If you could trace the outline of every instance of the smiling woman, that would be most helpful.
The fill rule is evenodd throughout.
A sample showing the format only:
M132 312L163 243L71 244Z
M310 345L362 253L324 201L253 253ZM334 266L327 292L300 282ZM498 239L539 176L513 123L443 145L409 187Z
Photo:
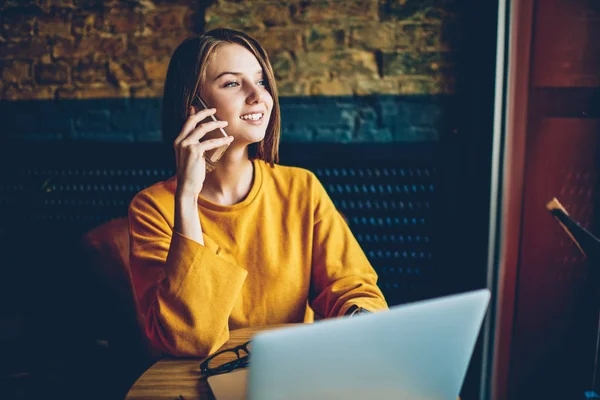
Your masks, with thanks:
M310 321L311 309L320 319L387 309L387 304L377 284L377 275L342 217L315 175L304 169L278 165L280 122L279 104L273 71L265 50L256 40L238 31L219 29L185 40L171 57L163 100L163 137L174 145L177 175L147 188L135 196L129 207L131 248L130 255L132 278L141 313L145 318L145 331L152 344L160 351L179 356L203 356L212 353L227 341L231 329ZM207 152L225 145L229 146L213 170L207 170L205 156ZM202 140L219 128L225 129L228 135ZM194 100L199 97L211 108L201 108Z

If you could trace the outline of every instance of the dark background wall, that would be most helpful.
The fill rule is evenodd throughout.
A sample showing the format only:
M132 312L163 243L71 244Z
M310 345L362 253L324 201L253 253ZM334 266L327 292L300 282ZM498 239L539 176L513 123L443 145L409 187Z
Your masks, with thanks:
M440 125L447 110L443 103L455 90L457 54L460 50L460 6L452 0L398 2L373 0L333 1L262 0L252 1L117 1L6 1L1 7L0 67L1 119L7 122L1 136L39 140L160 141L159 121L160 99L170 55L184 38L215 27L228 27L242 30L254 36L267 48L275 70L282 102L283 140L295 141L364 142L393 142L439 140L441 134ZM320 103L304 100L310 96L325 96Z

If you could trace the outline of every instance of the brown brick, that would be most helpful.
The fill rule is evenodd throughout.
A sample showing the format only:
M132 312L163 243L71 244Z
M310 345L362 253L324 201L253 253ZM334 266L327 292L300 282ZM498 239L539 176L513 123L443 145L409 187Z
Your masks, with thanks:
M69 19L69 15L65 13L59 14L45 14L40 16L37 21L37 34L40 36L52 36L56 35L61 36L67 36L71 34L71 27Z
M335 71L340 71L340 76L355 76L378 77L378 69L375 54L371 52L361 51L347 51L338 53L339 57L340 58L336 59L338 66L334 71L333 77L336 75Z
M7 10L2 11L2 31L4 36L8 38L27 38L33 36L34 30L35 18L25 9L14 9L16 10L5 11Z
M165 31L180 30L184 28L184 18L188 9L185 7L171 7L163 9L157 9L151 12L146 15L146 24L154 31Z
M398 90L398 80L394 78L370 78L372 79L359 77L353 83L353 93L357 95L386 94L397 94Z
M260 20L254 18L253 13L254 7L252 3L248 2L235 3L231 2L219 2L208 7L205 11L205 30L208 30L219 27L227 27L235 29L241 29L245 31L261 29L263 25Z
M74 14L72 17L72 31L73 35L78 36L85 36L97 34L100 28L102 28L103 22L101 15L93 13L85 14Z
M451 55L447 53L435 52L424 53L418 52L384 52L382 55L382 68L384 76L422 75L429 76L436 74L441 70L446 70L452 68Z
M91 86L76 88L62 88L57 91L57 99L83 99L106 98L117 98L128 97L129 93L129 89L122 89L117 87L100 85Z
M361 76L375 79L378 75L377 65L374 53L370 52L354 50L342 50L344 51L324 52L296 53L297 63L297 76L304 77L312 80L324 77L340 77L344 79L348 79Z
M382 21L392 20L405 21L409 20L414 21L429 21L443 19L448 12L454 12L461 2L456 0L402 0L382 0L379 6L379 15Z
M302 37L300 28L273 27L265 31L258 31L250 32L249 34L261 43L268 53L285 50L292 51L297 51L302 48Z
M129 45L128 53L140 58L155 57L170 57L175 50L184 40L192 35L190 32L184 31L170 33L162 37L155 35L136 37L130 40Z
M77 57L81 57L81 55L76 54L76 44L74 38L59 38L51 43L51 53L54 58Z
M112 86L117 87L123 90L127 90L131 87L133 82L125 77L122 70L116 70L115 65L118 65L113 62L109 61L108 73L107 78L107 82L111 84Z
M80 62L73 68L73 77L74 81L79 82L83 82L87 83L94 82L107 82L107 66L105 62Z
M396 43L395 48L398 50L402 50L407 49L413 46L413 37L403 30L403 25L395 23L396 33ZM386 49L381 49L384 50Z
M402 36L397 34L397 23L393 22L385 22L379 23L375 22L373 23L363 24L352 27L351 40L351 46L357 48L369 50L381 50L399 48L404 48L410 46L410 37L406 35Z
M284 51L282 52L277 52L271 55L270 58L274 73L277 81L283 81L289 79L293 74L294 66L294 62L289 52Z
M307 96L313 94L348 95L434 93L452 93L456 82L450 50L460 49L460 17L454 6L456 0L277 0L139 0L123 2L115 0L5 0L0 19L3 39L0 43L0 92L16 98L53 98L59 89L61 98L88 98L130 96L160 98L170 55L182 41L197 32L219 26L237 28L256 37L268 49L274 68L280 95ZM35 86L36 78L42 85Z
M403 95L428 94L438 94L443 92L443 84L438 80L425 76L413 76L409 77L406 77L398 81L398 94Z
M135 98L149 98L162 97L164 89L163 82L156 82L155 85L148 85L141 87L131 88L131 96Z
M255 5L252 11L252 18L256 21L262 22L266 27L277 26L282 26L289 25L291 21L290 9L288 5L282 2L275 2L258 5Z
M102 7L109 7L114 5L120 0L73 0L73 3L76 8L83 9L92 9Z
M333 66L331 62L331 52L298 52L296 55L296 76L299 78L305 78L310 80L317 79L327 79L330 75L329 69Z
M2 80L6 83L14 83L18 84L25 83L31 83L33 78L32 73L31 62L27 61L11 59L12 60L7 60L2 63L1 74Z
M352 0L336 1L317 0L313 1L300 2L292 6L293 10L293 17L295 21L303 23L316 23L336 21L370 21L378 19L378 0Z
M350 82L345 80L333 80L329 81L316 81L311 84L310 93L312 95L341 96L352 95L353 91Z
M83 39L80 43L80 47L83 49L95 49L102 55L108 57L118 57L124 54L126 50L126 45L125 41L123 37L114 37L110 38L104 38L99 40L91 38L89 39Z
M153 60L144 62L144 71L145 69L147 79L154 80L164 81L165 80L168 67L169 63L169 59L164 59L160 60Z
M346 46L347 38L346 32L340 28L333 28L321 26L312 26L307 28L304 34L307 51L319 51L340 49Z
M146 78L142 61L135 59L121 59L117 60L110 60L108 66L108 76L110 81L114 83L117 82L127 82L130 86L138 82L145 81Z
M74 7L73 1L71 0L37 0L36 2L37 4L43 11L48 12L54 8L58 8L71 9Z
M279 95L283 97L288 96L308 96L310 93L310 81L286 80L285 81L279 82L277 84Z
M55 88L48 86L35 87L31 85L19 86L13 84L9 84L4 87L2 94L2 99L5 100L46 100L53 99L54 97Z
M142 13L132 8L112 8L103 15L103 21L104 29L112 33L137 33L143 31L143 25L144 17Z
M440 49L441 27L441 24L431 24L418 23L414 24L399 25L399 35L403 34L409 36L412 43L415 48L421 51L434 51Z
M151 81L127 81L127 85L121 85L123 88L128 87L130 90L142 88L147 86L151 83L162 84L165 82Z
M124 54L126 49L124 38L120 37L105 38L95 37L85 37L76 41L72 40L58 39L53 46L52 53L54 58L80 58L92 55L98 54L104 57L118 57Z
M49 64L37 64L34 68L36 81L40 84L61 84L69 82L70 66L63 62L56 62Z
M17 58L38 58L48 54L46 41L38 38L31 38L30 40L15 42L0 42L0 58L8 59Z

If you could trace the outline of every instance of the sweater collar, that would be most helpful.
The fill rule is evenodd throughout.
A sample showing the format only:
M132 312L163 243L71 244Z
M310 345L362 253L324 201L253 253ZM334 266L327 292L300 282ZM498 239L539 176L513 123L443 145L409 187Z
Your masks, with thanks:
M198 203L200 206L211 210L225 212L240 209L246 207L254 201L258 194L262 185L263 179L263 173L264 163L260 160L252 160L253 168L253 180L251 188L248 194L241 202L231 205L221 205L210 201L200 196L198 198Z

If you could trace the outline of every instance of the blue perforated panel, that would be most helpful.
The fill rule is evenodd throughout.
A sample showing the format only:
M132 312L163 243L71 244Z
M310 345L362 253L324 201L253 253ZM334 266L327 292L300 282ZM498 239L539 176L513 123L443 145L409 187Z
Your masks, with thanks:
M350 227L367 256L380 276L380 286L392 302L401 302L418 297L428 290L428 280L432 278L434 254L435 234L434 214L436 189L436 169L432 167L359 167L355 168L317 168L315 172L325 186L337 207L346 217Z
M339 146L343 151L333 158L329 149L323 149L322 145L312 147L289 145L287 152L282 151L282 164L302 166L313 171L321 181L339 210L346 218L351 229L380 277L379 284L391 305L430 296L436 289L439 280L435 267L440 223L439 208L439 172L428 153L404 156L378 151L376 157L365 157L361 147ZM159 151L134 147L117 148L74 152L79 156L51 157L38 156L17 165L0 180L0 207L11 215L16 215L11 210L24 209L30 223L37 227L76 236L106 221L126 215L129 202L136 193L155 182L167 179L175 172L169 160L159 156ZM303 151L290 151L297 146Z

